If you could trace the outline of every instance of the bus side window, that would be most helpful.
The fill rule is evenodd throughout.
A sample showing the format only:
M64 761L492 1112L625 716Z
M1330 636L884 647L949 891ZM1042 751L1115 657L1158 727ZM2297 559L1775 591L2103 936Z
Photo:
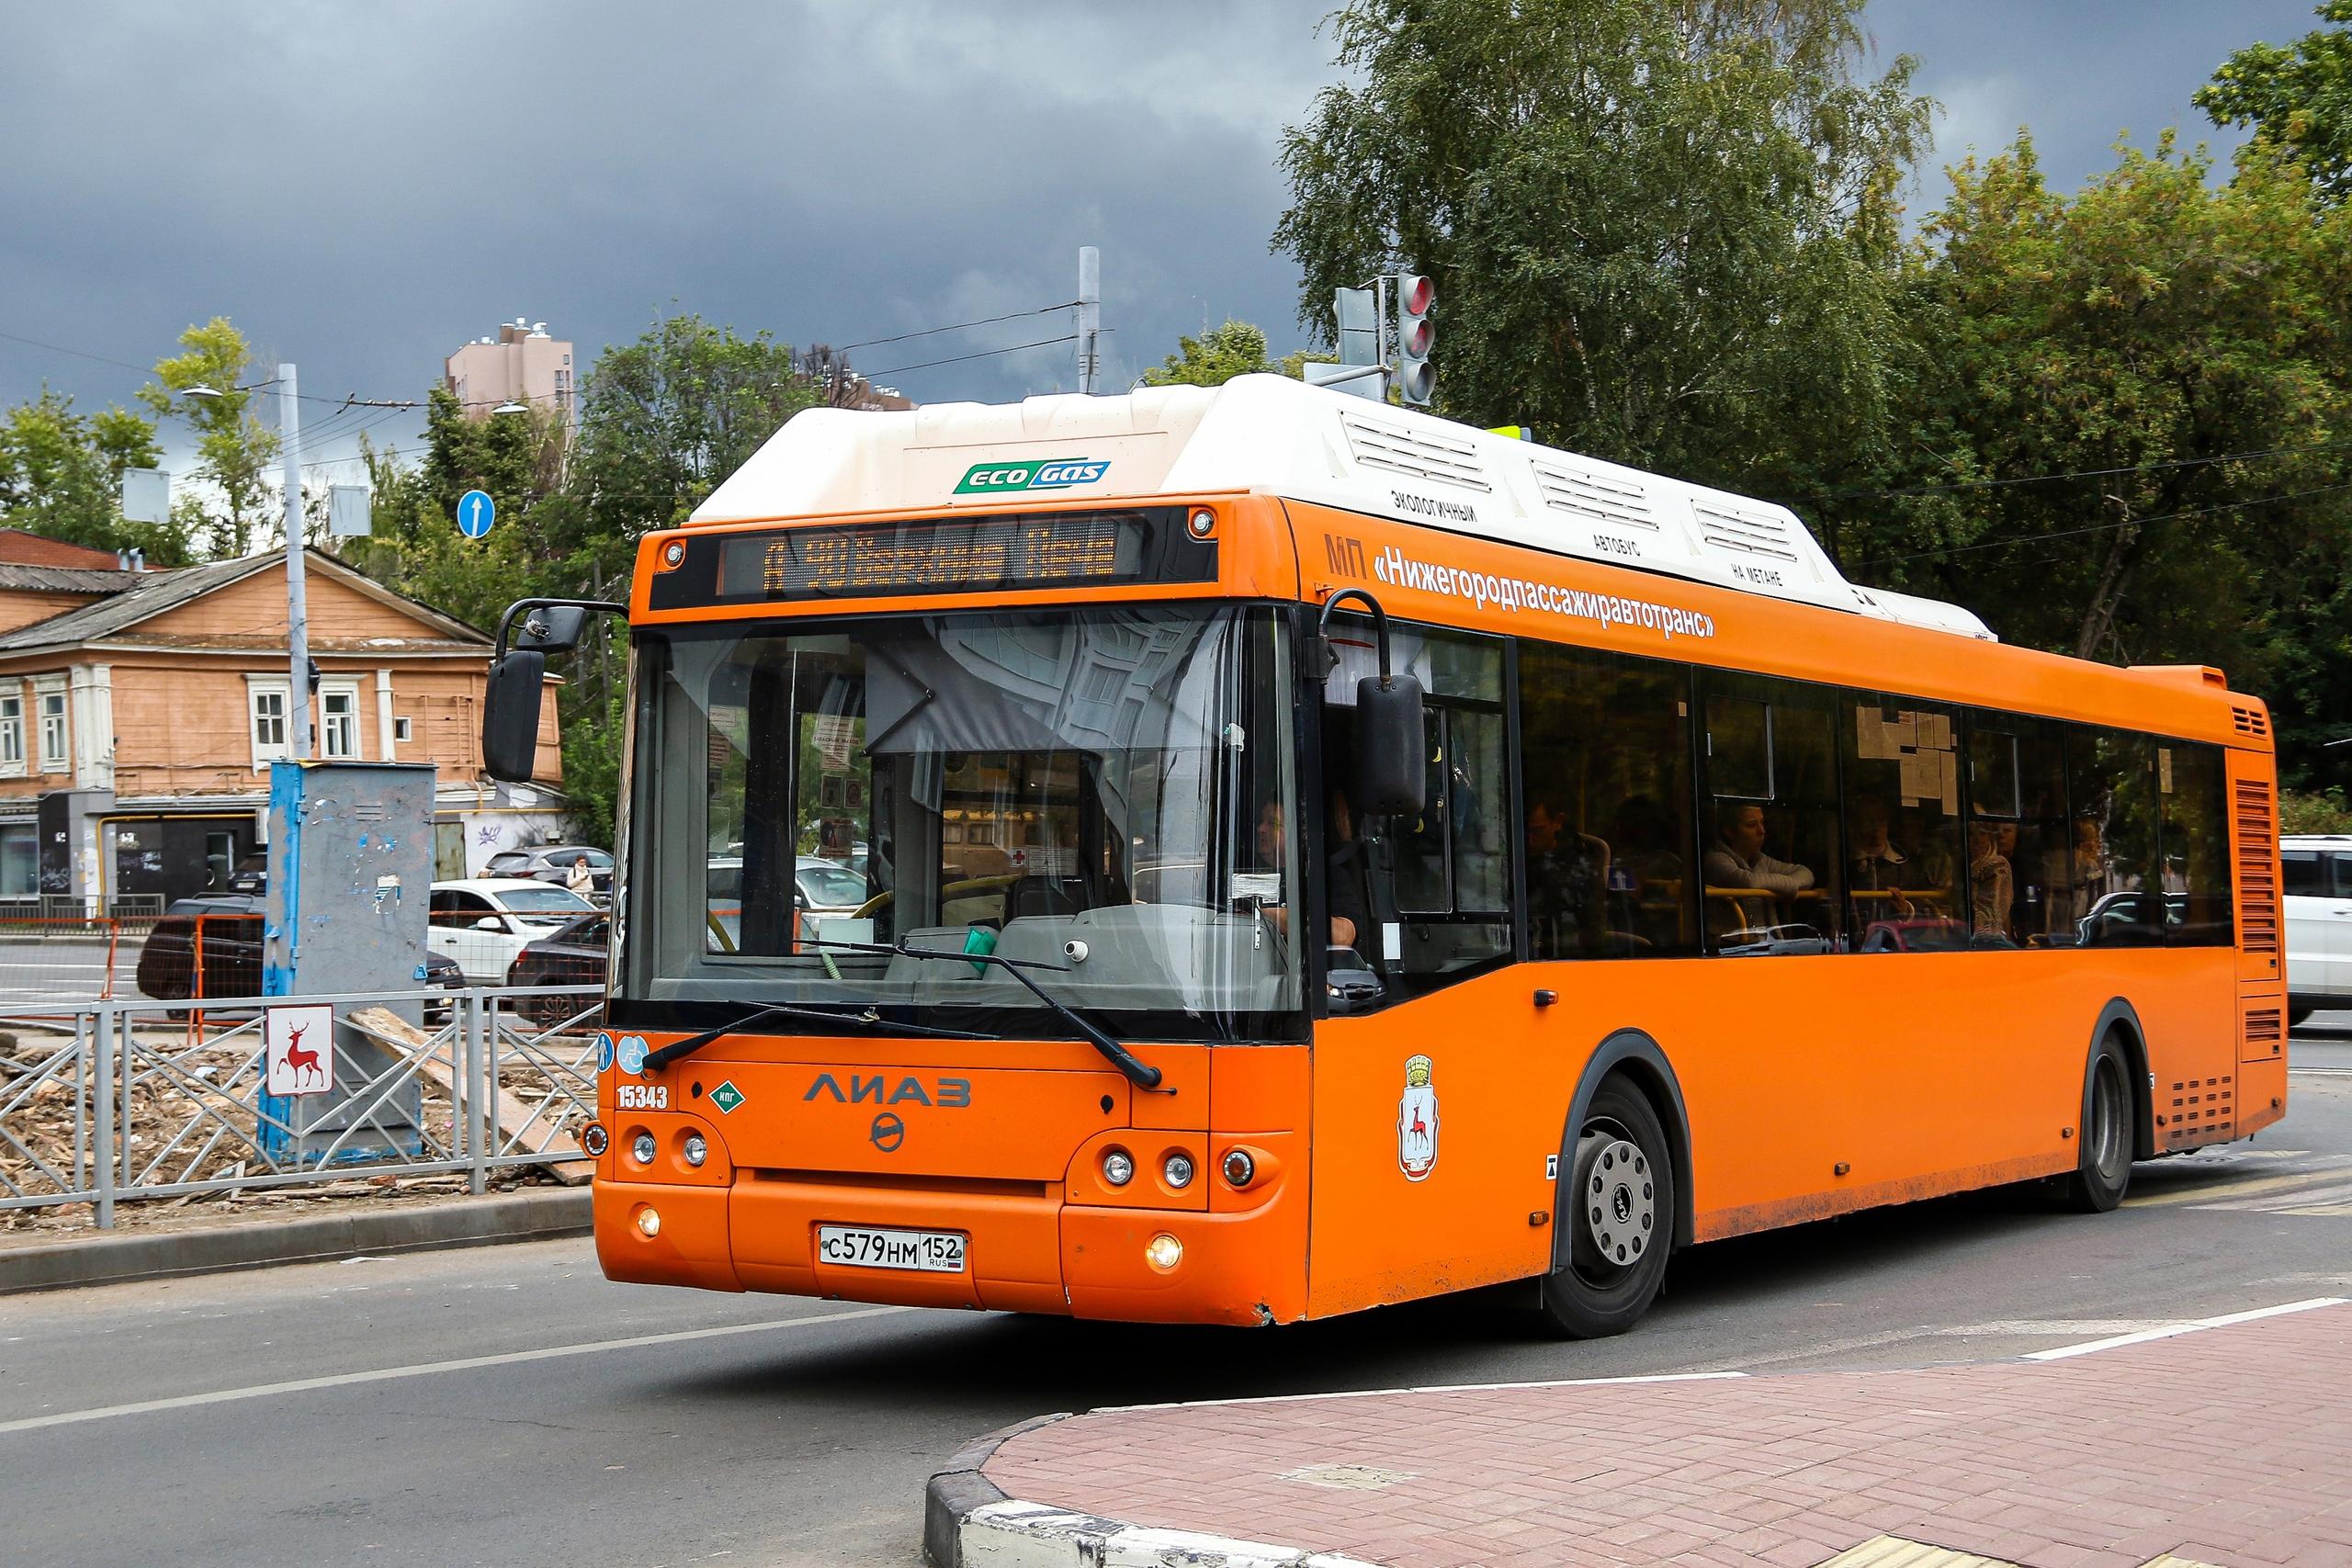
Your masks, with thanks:
M1891 696L1854 694L1846 697L1841 716L1849 919L1859 952L1903 952L1963 949L1970 944L1974 878L1964 879L1960 818L1962 761L1960 726L1952 712ZM1998 935L2008 897L1989 829L1970 834L1968 866L1983 866L1985 924ZM2007 773L2014 795L2014 764ZM2003 771L1990 770L1996 787Z
M2072 826L2073 931L2052 932L2053 940L2085 945L2157 946L2165 942L2158 844L2157 784L2154 745L2149 737L2124 731L2075 727L2068 731L2069 800Z
M2161 848L2167 944L2187 946L2232 945L2234 934L2223 759L2220 748L2202 743L2160 740L2157 744L2158 791L2162 804Z
M1841 704L1829 687L1707 671L1702 676L1705 778L1702 799L1710 813L1701 854L1703 919L1711 951L1728 956L1837 952L1841 944L1842 857L1835 727Z
M1424 809L1415 816L1358 817L1345 793L1355 668L1343 661L1325 688L1325 773L1335 787L1325 813L1324 908L1353 910L1359 876L1363 913L1352 947L1385 981L1387 1003L1426 993L1508 960L1513 952L1512 863L1515 843L1503 686L1502 641L1393 624L1397 660L1424 687L1427 784ZM1360 1001L1350 1011L1370 1010Z
M1697 951L1697 885L1689 874L1690 847L1695 840L1690 773L1690 678L1686 670L1657 660L1525 642L1521 648L1521 758L1531 955L1537 960L1688 955Z

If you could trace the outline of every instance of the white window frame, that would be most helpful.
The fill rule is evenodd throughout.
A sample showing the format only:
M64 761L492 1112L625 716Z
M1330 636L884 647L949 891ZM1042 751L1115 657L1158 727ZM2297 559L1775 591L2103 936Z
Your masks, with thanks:
M413 741L413 722L412 716L396 716L393 721L393 737L396 743L405 744Z
M318 729L322 759L356 761L362 758L359 716L359 682L350 679L324 678L318 686ZM329 697L342 698L349 704L347 714L341 716L348 722L348 746L337 748L332 740L332 721L327 705Z
M39 771L43 774L67 773L72 770L70 703L65 675L36 676L34 682L34 710L39 719Z
M272 761L290 758L290 680L287 677L266 677L248 673L244 719L254 771L261 771ZM275 696L278 739L273 745L262 739L262 698Z
M9 682L12 689L0 693L0 776L21 777L27 774L27 756L25 726L26 711L25 699L20 682Z

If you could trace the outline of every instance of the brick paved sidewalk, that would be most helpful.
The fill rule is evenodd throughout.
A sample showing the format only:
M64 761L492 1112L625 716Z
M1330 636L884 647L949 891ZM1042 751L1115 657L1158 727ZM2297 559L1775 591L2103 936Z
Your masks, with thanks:
M1666 1562L1814 1565L1884 1535L2042 1568L2143 1564L2167 1553L2210 1564L2352 1565L2352 1305L2333 1305L2057 1359L1937 1369L1442 1390L1096 1412L1018 1431L995 1450L982 1473L1007 1495L1133 1524L1287 1545L1408 1568Z

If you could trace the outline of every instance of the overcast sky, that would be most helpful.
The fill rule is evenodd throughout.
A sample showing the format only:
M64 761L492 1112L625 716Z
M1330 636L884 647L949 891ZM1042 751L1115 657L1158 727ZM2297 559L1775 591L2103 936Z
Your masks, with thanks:
M190 322L226 313L268 357L295 360L306 395L419 397L457 346L521 315L578 343L581 363L676 310L795 343L863 341L1069 300L1081 243L1102 247L1108 383L1122 387L1204 322L1239 315L1295 346L1296 275L1267 241L1285 201L1274 145L1334 73L1317 22L1329 0L1194 0L1154 6L1064 0L797 0L658 6L612 0L318 6L232 0L130 6L90 1L0 7L0 333L145 367ZM2052 180L2070 187L2110 162L2113 139L2178 125L2222 146L2187 100L2223 56L2256 37L2285 41L2316 27L2310 0L1873 0L1865 17L1882 57L1919 56L1921 87L1941 102L1936 166L2031 128ZM926 402L1075 389L1069 344L916 369L910 366L1067 333L1064 311L857 350L858 367ZM138 371L0 338L0 406L55 386L88 408L131 397ZM307 408L329 452L347 452L359 415ZM1916 211L1933 207L1945 183L1930 171L1911 196ZM392 415L374 434L412 433L421 422Z

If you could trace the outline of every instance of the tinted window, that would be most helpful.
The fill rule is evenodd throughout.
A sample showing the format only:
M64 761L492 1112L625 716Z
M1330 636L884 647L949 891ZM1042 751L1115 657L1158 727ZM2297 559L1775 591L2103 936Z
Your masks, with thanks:
M1968 798L1971 813L1967 848L1972 921L1984 945L2043 945L2055 929L2073 934L2070 897L2074 836L2067 810L2067 778L2063 726L2009 714L1980 712L1970 716ZM2008 884L2006 911L2002 907L2000 884Z
M1849 928L1863 939L1856 944L1866 951L1906 951L1930 946L1965 946L1972 902L1962 877L1960 733L1951 710L1921 706L1899 698L1857 694L1846 698L1839 729L1843 756ZM1987 903L2006 903L2006 892L1989 887ZM1868 940L1876 925L1885 925L1876 942Z
M2315 852L2287 850L2281 855L2284 892L2289 896L2318 897L2325 896L2321 878L2321 858Z
M2069 797L2073 837L2068 904L2073 912L2073 940L2087 945L2152 945L2163 942L2165 922L2157 855L2158 825L2155 748L2149 737L2123 731L2075 728L2068 735ZM2066 932L2052 931L2052 942L2066 941Z
M2223 757L2219 747L2177 741L2160 741L2156 748L2157 778L2162 814L2161 844L2167 942L2174 945L2228 945L2234 940Z
M1522 647L1520 668L1531 955L1539 959L1682 955L1697 951L1696 886L1688 871L1696 834L1691 818L1688 673L1674 665L1530 643Z
M1754 954L1834 951L1840 942L1841 852L1835 734L1839 698L1828 688L1708 671L1703 674L1706 792L1711 814L1702 857L1703 920L1715 953Z

